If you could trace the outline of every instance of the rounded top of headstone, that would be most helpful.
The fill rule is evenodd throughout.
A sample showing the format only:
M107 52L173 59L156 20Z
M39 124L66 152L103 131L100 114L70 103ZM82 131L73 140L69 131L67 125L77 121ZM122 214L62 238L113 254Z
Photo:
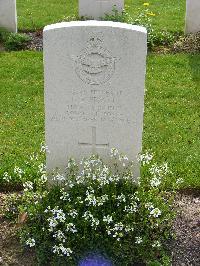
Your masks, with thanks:
M139 32L146 34L147 32L146 28L144 27L130 24L118 22L108 21L101 21L93 20L89 20L87 21L79 21L63 22L49 25L45 26L44 31L44 32L47 31L57 29L67 28L78 27L107 27L124 29Z

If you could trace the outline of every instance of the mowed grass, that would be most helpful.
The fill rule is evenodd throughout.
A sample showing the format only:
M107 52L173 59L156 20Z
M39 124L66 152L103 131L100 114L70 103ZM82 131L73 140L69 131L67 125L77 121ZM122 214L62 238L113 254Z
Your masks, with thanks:
M67 16L78 15L78 0L37 0L18 0L17 2L18 20L19 30L32 30L41 29L45 26L49 24L65 21ZM148 1L140 0L125 0L125 4L126 10L131 16L135 16L143 11L145 7L142 5L146 2L149 3L148 10L156 15L152 17L152 23L157 29L162 30L166 30L174 32L182 32L184 28L185 6L186 5L185 0L152 0Z
M196 56L182 54L177 55L163 55L159 56L153 55L148 56L146 83L147 90L145 101L145 110L143 144L143 150L149 150L153 151L158 162L168 162L174 174L177 178L182 177L185 181L184 186L189 187L200 187L200 118L200 55ZM0 108L1 112L0 121L1 128L0 135L0 155L1 175L6 171L11 173L15 165L23 168L24 162L32 152L39 152L40 144L44 139L44 114L43 91L43 76L42 53L36 52L12 52L12 53L0 53L0 91L1 95Z
M17 3L18 20L18 24L19 30L26 30L24 29L31 30L41 29L45 26L49 24L60 22L65 20L67 16L70 16L74 14L77 14L77 1L75 0L39 0L18 0Z
M0 115L0 170L1 174L6 171L12 174L14 165L23 166L25 161L29 158L31 153L39 151L40 144L44 137L44 114L43 91L43 80L42 57L41 53L22 52L18 53L0 53L0 96L1 94L0 107L1 112Z
M156 153L158 160L169 162L170 167L177 178L184 178L186 187L195 187L200 186L200 89L200 55L178 54L176 55L164 55L160 56L152 55L148 57L147 80L147 90L145 102L145 111L143 145L143 149L151 149Z

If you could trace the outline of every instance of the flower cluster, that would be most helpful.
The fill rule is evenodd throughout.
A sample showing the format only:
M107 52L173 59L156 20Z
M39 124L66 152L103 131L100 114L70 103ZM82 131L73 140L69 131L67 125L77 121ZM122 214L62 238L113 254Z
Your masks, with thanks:
M9 172L4 172L3 176L3 180L9 183L12 179L12 177L7 173Z
M49 205L48 208L43 212L48 213L48 212L50 213L50 217L47 220L49 224L49 229L47 229L51 232L53 232L55 227L60 223L64 223L66 219L66 218L65 214L61 208L60 210L58 206L52 209L51 210Z
M90 247L96 243L100 246L105 247L114 256L118 256L118 259L128 259L122 256L123 250L125 255L128 251L139 259L141 255L145 258L147 249L157 250L162 248L162 238L159 227L161 227L163 232L167 235L170 207L170 194L159 190L169 172L167 164L158 165L153 162L153 156L148 152L140 156L140 161L145 170L148 168L148 175L145 171L137 184L134 178L134 163L116 149L112 149L108 166L99 156L95 155L84 159L78 164L73 158L68 161L64 173L55 172L53 176L54 186L45 188L41 181L33 183L31 181L24 183L24 203L20 208L28 213L29 218L27 222L26 227L21 235L21 239L29 246L41 250L44 239L48 243L47 248L49 256L55 259L64 257L69 264L76 258L77 254L86 252ZM39 167L42 178L46 176L43 165ZM130 250L126 250L127 242Z
M67 256L71 256L72 252L73 251L69 248L65 248L62 244L60 244L57 246L58 245L53 246L53 250L52 248L53 253L54 253L60 256L66 255Z

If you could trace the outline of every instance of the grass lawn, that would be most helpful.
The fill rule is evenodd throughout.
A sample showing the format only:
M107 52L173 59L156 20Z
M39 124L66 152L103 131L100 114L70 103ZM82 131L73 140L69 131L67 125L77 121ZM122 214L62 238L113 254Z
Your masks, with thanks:
M183 54L177 55L148 55L147 78L146 84L147 90L145 104L145 113L143 143L144 149L151 149L155 154L158 161L168 161L176 177L183 177L185 180L185 186L190 187L200 186L200 171L199 167L200 155L200 100L200 92L199 88L200 82L200 55L195 56ZM44 139L44 115L43 92L43 76L42 53L38 52L13 52L9 53L0 53L0 88L1 96L0 107L1 111L0 122L1 126L0 137L0 154L1 174L5 171L11 172L15 164L23 168L24 161L28 158L31 153L39 150L40 144Z
M1 171L6 171L10 172L14 165L22 165L27 158L31 153L39 150L40 144L44 137L44 117L43 94L43 81L42 58L42 53L33 53L21 52L19 53L0 53L0 60L1 64L0 73L0 89L1 93L0 110L3 110L0 117L0 140L1 138L0 149L1 153L0 158Z
M78 0L58 0L60 1L52 0L18 0L17 3L18 18L19 30L30 30L41 29L46 25L58 22L65 20L67 16L78 15ZM139 9L143 10L144 8L143 3L147 2L150 4L148 8L151 12L155 13L155 17L153 17L153 23L157 29L161 30L165 29L174 32L182 32L184 28L185 6L185 0L152 0L148 1L140 0L125 0L126 10L130 15L135 15L139 13Z

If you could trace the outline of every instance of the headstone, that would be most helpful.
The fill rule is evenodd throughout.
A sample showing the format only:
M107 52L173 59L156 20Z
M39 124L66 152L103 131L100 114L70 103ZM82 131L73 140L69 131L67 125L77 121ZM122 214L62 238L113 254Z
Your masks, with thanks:
M93 18L97 19L101 17L105 16L105 12L107 14L111 14L113 9L113 6L118 12L122 12L122 11L124 8L124 0L79 0L79 16L84 16Z
M17 19L16 4L16 0L0 0L0 27L7 29L9 31L16 33L17 31Z
M61 23L44 27L44 67L45 89L45 127L46 143L50 151L47 155L47 171L49 172L56 167L63 169L66 165L67 160L71 157L79 160L86 156L97 153L103 158L108 160L110 149L114 147L128 156L136 164L136 176L139 176L139 166L136 160L137 153L141 152L143 124L144 95L147 42L146 28L115 22L89 21L75 22Z
M200 31L200 0L187 0L186 5L186 21L185 32L186 34L191 33L195 33L199 31Z

